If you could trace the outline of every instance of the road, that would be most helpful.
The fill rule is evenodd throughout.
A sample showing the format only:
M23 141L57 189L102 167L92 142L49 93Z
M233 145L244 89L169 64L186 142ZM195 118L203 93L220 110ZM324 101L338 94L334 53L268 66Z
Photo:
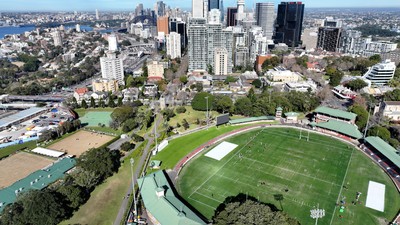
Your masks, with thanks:
M137 165L136 170L134 176L134 182L140 176L140 172L143 167L150 150L152 150L150 148L154 141L154 138L150 137L148 132L144 137L148 142L144 149L143 153L138 164ZM120 225L122 220L125 220L124 216L126 211L130 208L129 203L129 197L125 197L120 207L120 209L116 218L113 224L116 225ZM160 117L157 117L156 124L153 128L151 132L152 133L154 133L154 127L158 126L162 121L162 116L158 116ZM131 183L127 191L125 196L130 196L132 193L132 183Z

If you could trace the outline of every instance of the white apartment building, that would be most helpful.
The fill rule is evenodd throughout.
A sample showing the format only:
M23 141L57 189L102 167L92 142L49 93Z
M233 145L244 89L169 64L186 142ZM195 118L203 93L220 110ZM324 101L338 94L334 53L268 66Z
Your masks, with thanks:
M217 48L215 49L214 70L214 74L217 75L227 75L228 73L228 53L226 49L224 48Z
M116 51L118 50L117 39L116 35L114 34L110 34L108 37L109 51Z
M157 61L153 61L147 65L148 73L148 79L152 79L159 80L164 79L164 68L163 64L162 64Z
M390 61L391 60L386 60L371 67L368 71L363 77L368 80L374 85L378 85L378 86L382 85L386 85L394 76L395 71L396 69L396 65L395 63Z
M106 57L101 57L100 60L102 78L111 80L113 79L117 80L119 85L125 85L124 78L124 74L123 63L122 59L116 57L116 54L113 52L108 52Z
M63 44L62 36L60 31L58 30L57 30L52 33L52 34L54 42L54 45L57 46L62 46Z
M166 41L167 55L168 55L172 58L170 59L180 58L181 56L181 36L179 33L173 32L169 32L171 33L166 36Z

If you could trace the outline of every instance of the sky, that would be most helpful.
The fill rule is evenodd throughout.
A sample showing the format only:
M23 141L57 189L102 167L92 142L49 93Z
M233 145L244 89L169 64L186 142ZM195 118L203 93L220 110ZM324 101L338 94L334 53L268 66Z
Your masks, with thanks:
M3 11L91 11L97 9L105 11L121 10L128 11L133 11L137 4L143 3L145 7L149 7L153 8L156 0L147 0L143 1L137 0L0 0L0 12ZM329 7L361 7L365 8L368 7L400 7L400 0L303 0L303 2L306 6L306 8ZM190 9L192 0L164 0L164 3L173 7L177 7L185 9ZM246 0L246 7L252 8L255 2L263 2L274 1L276 5L282 1L278 0ZM224 7L232 6L236 6L236 0L224 0Z

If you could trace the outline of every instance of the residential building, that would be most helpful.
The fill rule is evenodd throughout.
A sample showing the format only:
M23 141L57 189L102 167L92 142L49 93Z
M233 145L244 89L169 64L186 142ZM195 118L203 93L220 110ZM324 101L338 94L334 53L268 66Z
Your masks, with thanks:
M180 58L181 56L181 36L180 34L175 32L172 32L166 36L166 41L167 55L169 55L171 59Z
M169 32L169 17L167 16L162 16L157 18L157 32L163 32L166 36Z
M281 84L293 82L297 82L301 80L302 78L301 74L294 72L291 71L281 67L277 67L273 69L268 71L267 72L267 77L271 83L276 84Z
M84 99L84 95L89 91L88 88L84 87L82 88L76 88L73 94L73 96L79 104L80 104L83 99Z
M113 79L117 80L120 85L125 85L124 76L123 62L121 58L117 58L115 53L113 52L108 52L106 57L101 57L100 60L101 69L102 77L103 78L111 80Z
M236 24L236 18L237 8L235 7L228 7L227 10L227 14L226 25L227 27L232 26L236 26L237 22Z
M293 82L289 82L284 85L284 91L289 92L293 91L302 92L309 92L314 93L317 89L317 84L311 80L307 80L309 81Z
M245 66L248 64L250 64L249 57L249 51L248 47L244 46L238 46L235 48L234 57L234 66Z
M364 47L362 56L369 57L373 55L378 54L385 53L393 51L397 49L397 43L393 43L384 41L372 41L372 38L365 38L364 40L363 47Z
M164 79L164 66L157 61L153 61L147 65L148 73L148 80L160 80Z
M383 85L387 85L391 79L393 79L396 68L396 64L395 63L390 61L391 60L386 60L371 67L368 71L363 77L370 81L374 85L379 85L377 86Z
M362 34L360 31L354 30L344 30L341 37L340 44L340 52L343 53L355 55L356 54L360 54L363 50L363 41Z
M81 29L80 24L76 24L75 28L76 30L76 32L81 32Z
M214 74L217 75L227 75L228 73L228 53L225 48L215 48L215 52L214 67Z
M188 45L189 67L189 72L196 70L200 70L207 71L207 59L208 55L207 48L207 31L206 20L203 18L189 18L188 37ZM197 0L193 0L194 3Z
M118 51L118 47L117 38L115 34L113 33L108 36L109 51Z
M214 64L215 54L215 49L218 48L225 48L228 54L228 58L227 64L228 68L228 73L232 73L233 62L232 58L233 46L233 35L232 30L228 29L223 29L223 27L221 23L217 24L207 24L207 64L213 66Z
M307 50L313 50L316 48L318 40L318 31L314 28L308 28L304 29L301 39L302 40L302 44L305 48Z
M391 122L400 122L400 101L384 101L381 105L381 110L382 116L387 118L390 119Z
M55 30L52 34L53 36L54 46L61 46L63 45L63 41L61 33L59 30Z
M112 80L108 79L94 79L92 82L93 93L94 92L113 92L111 93L117 92L119 87L118 85L118 81L113 79Z
M328 27L341 28L343 23L342 20L335 19L332 17L326 17L323 23L324 28L325 27Z
M318 35L317 48L327 51L332 52L336 52L337 50L338 52L341 35L342 30L341 28L331 27L320 27L318 31Z
M284 43L290 47L297 47L301 42L300 38L301 38L302 27L304 12L304 5L300 2L281 2L278 6L277 19L276 24L275 43Z
M264 36L268 39L271 40L273 36L274 28L275 17L274 14L275 14L274 9L274 3L272 2L267 2L265 3L256 3L256 8L255 17L257 22L257 26L258 26L262 27Z
M208 8L208 7L205 9L204 5L209 5L204 2L209 0L192 0L192 18L206 18L204 12L206 10L207 12Z

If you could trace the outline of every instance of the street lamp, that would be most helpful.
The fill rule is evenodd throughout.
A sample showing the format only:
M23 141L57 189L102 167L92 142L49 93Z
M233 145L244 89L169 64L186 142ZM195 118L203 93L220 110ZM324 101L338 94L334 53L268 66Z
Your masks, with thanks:
M208 127L209 120L208 105L208 100L209 96L207 96L205 97L206 101L206 109L207 121L206 119L207 125L207 129Z
M135 216L133 217L135 218L134 221L137 221L138 214L137 210L136 197L134 186L134 177L133 170L134 160L132 157L130 160L131 168L132 184L133 197L134 203Z
M319 209L319 204L316 209L314 209L310 210L311 216L310 214L311 218L316 219L315 225L317 225L318 221L318 219L324 217L325 215L325 210L323 209Z

